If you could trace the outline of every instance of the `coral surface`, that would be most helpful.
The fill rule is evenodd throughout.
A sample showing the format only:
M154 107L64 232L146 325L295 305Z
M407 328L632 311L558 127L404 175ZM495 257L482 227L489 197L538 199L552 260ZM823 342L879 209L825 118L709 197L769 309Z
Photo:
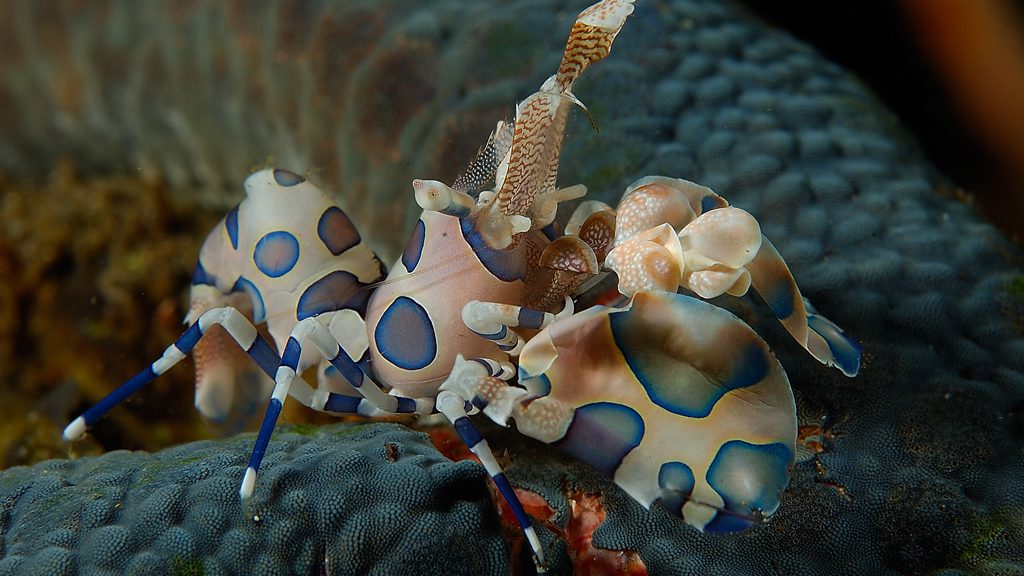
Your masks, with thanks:
M337 574L500 574L508 561L482 468L470 461L453 462L439 455L425 435L391 423L371 426L299 428L278 433L255 496L243 510L236 495L253 436L221 441L202 441L155 453L116 451L98 457L67 461L51 460L30 468L13 468L0 477L0 531L4 536L0 574L53 576L69 574ZM439 550L437 541L450 542L454 545Z
M775 349L810 419L806 448L779 511L768 524L736 537L710 537L693 531L659 510L647 512L599 475L538 444L492 431L492 445L508 451L512 483L543 496L556 511L554 524L567 524L571 491L600 494L607 520L592 534L595 546L636 550L651 574L1015 574L1024 572L1024 282L1020 251L966 205L862 85L803 45L726 5L709 0L641 1L608 60L593 68L574 89L602 131L595 135L578 114L566 139L560 182L587 184L593 196L613 198L638 175L658 173L700 181L756 216L817 308L862 340L867 351L860 376L848 380L820 366L789 340L756 298L722 302L754 326ZM55 159L68 156L84 175L145 165L182 193L179 199L206 207L235 203L244 174L269 158L326 184L388 256L405 241L405 234L387 234L413 219L410 179L427 176L449 181L515 99L528 94L555 66L568 23L582 4L522 2L483 7L448 1L416 3L393 0L382 3L262 3L255 9L224 3L113 3L99 7L69 1L46 13L25 1L0 26L7 56L0 60L0 104L24 112L0 116L0 166L15 178L48 174ZM347 561L426 559L425 571L450 568L434 558L491 561L490 573L505 573L506 554L496 551L500 527L484 495L483 473L471 463L446 464L415 436L393 441L431 465L423 476L363 477L355 489L333 463L379 450L398 429L382 425L340 439L332 428L299 442L293 434L275 437L267 457L267 481L256 495L271 508L286 494L320 515L315 529L332 527L323 544L272 545L233 500L249 441L187 445L151 456L114 454L77 463L51 462L2 474L3 566L19 570L64 562L102 574L137 561L141 570L177 559L184 571L209 563L227 570L250 570L254 562L276 562L310 574L324 569L321 550ZM153 507L112 503L101 489L76 500L75 524L58 534L10 519L43 517L56 501L42 497L84 469L108 477L113 494L140 478L148 462L175 463ZM221 483L201 511L216 517L189 547L173 548L184 524L153 519L133 533L128 524L148 514L180 519L197 501L185 478L211 467ZM560 541L544 530L555 572L567 572L570 561ZM446 525L437 506L459 529L423 532L425 526ZM329 565L331 573L357 573L360 565ZM360 509L385 522L355 523ZM315 528L284 521L287 535ZM391 529L401 522L418 538L405 538ZM150 360L140 352L124 361L140 367ZM351 490L362 490L365 500L345 500ZM454 499L443 482L458 484ZM57 66L71 52L71 67Z

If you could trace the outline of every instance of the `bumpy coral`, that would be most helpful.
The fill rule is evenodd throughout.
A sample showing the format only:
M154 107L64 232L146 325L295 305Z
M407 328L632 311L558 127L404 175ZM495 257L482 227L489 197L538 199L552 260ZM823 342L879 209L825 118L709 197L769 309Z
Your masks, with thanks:
M699 181L754 214L789 263L804 293L827 315L862 340L867 352L860 377L845 380L805 357L774 322L763 322L766 306L755 299L719 301L755 325L777 352L799 397L818 412L811 457L797 464L781 508L770 523L738 537L711 537L694 532L659 510L645 511L605 479L548 449L510 435L491 433L493 446L510 450L509 476L517 486L542 494L557 511L554 522L564 525L569 516L565 491L601 494L607 518L592 539L597 546L636 550L651 574L1007 574L1024 571L1024 457L1024 277L1020 251L977 216L927 163L896 123L858 83L799 43L711 0L678 0L664 3L642 2L608 58L574 88L602 130L597 136L577 117L565 143L560 183L584 182L596 196L612 197L637 175L661 173ZM0 159L26 171L64 153L96 168L133 162L127 148L176 183L233 184L269 155L294 168L325 166L323 182L337 182L366 235L395 250L406 237L380 237L405 217L378 207L397 200L412 207L408 184L414 176L450 179L516 97L527 94L555 64L568 20L582 7L562 1L559 19L529 3L482 9L444 1L405 11L398 0L370 10L322 5L304 10L268 3L261 12L187 3L166 16L191 32L179 35L122 5L48 49L42 35L78 18L70 5L40 26L40 38L0 34L24 56L4 61L2 103L65 96L63 121L36 122L24 114L1 118ZM396 560L430 549L448 557L469 558L500 531L491 511L479 519L459 518L470 529L401 540L383 524L337 526L339 538L366 538L350 556ZM41 565L83 558L103 564L119 554L101 541L135 543L117 527L81 531L82 556L63 551L71 544L14 554L12 537L4 536L5 563L18 556ZM279 554L291 566L302 559L302 547L270 547L219 519L194 546L255 552L232 563ZM321 463L309 464L320 480L300 501L316 502L347 489ZM66 90L70 80L51 64L66 46L87 47L69 73L95 90ZM400 512L377 501L369 509L390 521L426 522L426 506ZM20 497L4 507L12 514L43 515L49 503ZM130 467L114 455L80 464L114 476ZM113 143L100 159L79 144L91 133ZM111 111L120 97L133 104L122 118L84 113L92 106ZM546 534L556 572L569 570L564 548ZM126 65L109 54L148 35ZM235 500L205 505L206 514L225 516ZM26 2L6 25L34 21ZM0 476L0 487L10 485L30 472L15 470ZM281 462L287 449L276 440L266 461ZM246 451L238 442L226 457L239 467ZM463 489L480 491L484 477L478 473ZM356 444L341 439L335 450L351 450ZM134 81L110 82L135 69ZM351 518L356 503L340 499ZM74 518L94 518L88 506ZM155 529L141 539L160 541Z
M507 572L507 551L497 528L484 470L472 462L451 462L436 452L426 436L391 423L361 427L330 426L278 432L255 497L243 511L237 493L252 441L251 435L225 441L203 441L153 454L121 451L73 461L48 461L32 467L7 470L0 481L0 532L4 538L0 575L129 574L493 574ZM462 544L437 548L438 541Z

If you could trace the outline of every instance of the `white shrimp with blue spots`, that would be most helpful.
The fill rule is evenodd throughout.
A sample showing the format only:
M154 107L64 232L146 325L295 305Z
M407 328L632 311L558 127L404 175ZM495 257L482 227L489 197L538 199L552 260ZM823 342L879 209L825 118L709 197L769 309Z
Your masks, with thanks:
M156 361L69 424L64 437L75 438L110 409L195 350L197 358L196 406L208 417L219 418L229 409L239 365L202 347L218 339L238 344L273 382L270 398L239 492L244 501L254 493L258 471L285 400L290 397L315 410L343 414L443 413L486 469L521 526L540 567L545 550L513 488L469 415L481 411L500 425L515 419L519 431L594 466L643 505L659 504L703 531L742 531L778 508L795 452L796 409L784 370L754 330L729 313L676 291L685 288L704 298L758 291L795 340L821 362L854 376L860 367L861 346L804 300L785 262L751 216L703 186L675 178L648 176L629 186L616 211L598 202L583 203L562 234L553 221L559 203L584 196L585 186L555 187L560 149L569 111L581 103L570 90L581 70L604 58L633 8L631 0L602 0L578 14L557 72L516 108L515 121L502 121L455 188L433 180L414 180L415 199L423 210L405 250L388 275L346 214L325 194L297 174L278 169L261 170L245 180L246 198L226 215L205 240L193 278L190 326ZM617 276L616 307L594 306L575 312L607 274ZM304 382L301 373L320 361L317 388ZM260 338L255 325L266 323L276 349Z
M192 309L187 320L194 322L205 310L228 304L228 294L243 292L252 304L252 319L255 324L265 323L279 350L284 350L291 332L297 322L327 312L349 309L363 315L369 295L367 287L382 277L383 269L379 260L365 244L353 223L331 198L302 177L282 169L266 169L250 175L245 182L246 198L228 213L208 237L201 250L193 280ZM197 406L208 418L221 418L230 404L222 399L232 397L230 371L222 372L211 366L203 366L200 374L225 374L224 378L197 382ZM304 368L320 358L312 350L305 353L301 363ZM221 359L215 357L203 362L216 363Z

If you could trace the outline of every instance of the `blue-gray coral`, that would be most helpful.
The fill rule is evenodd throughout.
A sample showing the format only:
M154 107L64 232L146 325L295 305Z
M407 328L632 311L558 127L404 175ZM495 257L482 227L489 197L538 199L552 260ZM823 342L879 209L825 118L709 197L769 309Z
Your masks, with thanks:
M637 13L622 32L609 59L592 68L575 89L602 130L597 136L578 117L567 139L560 181L586 183L593 194L610 198L638 175L658 173L699 181L756 215L816 307L863 341L867 353L860 377L845 380L815 363L764 315L765 306L753 297L730 305L772 343L801 399L820 413L831 438L817 457L797 464L781 508L769 524L737 537L700 535L660 511L646 512L606 481L535 444L498 434L491 443L512 449L509 475L517 485L541 492L566 518L565 487L603 492L610 519L594 536L598 546L637 549L651 574L1010 574L1024 572L1024 276L1019 249L978 218L862 86L804 46L712 0L640 1ZM586 3L557 2L557 18L534 2L485 9L440 2L405 12L396 0L375 13L358 3L342 6L265 4L259 12L225 14L226 8L185 9L187 35L155 34L149 46L127 70L190 72L189 66L226 67L227 79L208 69L198 76L200 91L162 94L151 109L132 99L124 122L109 114L98 124L112 151L123 145L181 182L239 182L250 164L271 155L291 168L322 165L352 206L359 195L411 203L407 182L414 177L445 177L469 157L493 121L553 70L569 19ZM475 514L456 516L471 529L400 541L382 524L351 533L355 524L337 525L336 539L365 535L365 545L347 556L400 560L413 550L437 550L437 555L477 559L476 546L493 547L498 528L482 497L482 473L459 463ZM25 532L36 548L19 554L24 563L119 562L124 549L156 562L157 542L174 541L180 529L152 530L142 553L117 519L129 513L122 509L101 526L73 534ZM75 146L94 129L71 109L63 123L5 119L1 158L17 158L14 170L70 152L84 163L127 164L111 151L99 159ZM208 537L192 546L227 546L237 558L220 558L219 566L242 570L261 557L314 571L322 558L303 555L301 547L268 547L227 520L236 486L224 484L219 517L217 500L201 507L210 516ZM97 110L113 110L118 98L145 98L159 77L123 78L118 91L99 85L113 74L101 60L75 63L95 86ZM292 493L313 508L347 490L322 459L311 456L307 472L322 479ZM78 30L68 42L96 47L145 35L153 23L110 40L100 30ZM129 466L114 456L81 464L49 463L49 468L97 467L101 461L112 483ZM48 506L19 498L11 501L5 517L43 517ZM265 478L301 449L275 438ZM105 496L79 503L75 517L98 522ZM296 55L317 55L308 70L270 63L271 52L287 62ZM8 85L33 87L32 69L10 71ZM5 493L33 472L20 469L3 474ZM386 222L368 202L355 215L360 222ZM236 442L224 457L240 466L248 444ZM404 513L409 523L430 522L425 505ZM402 514L377 502L364 508L392 520ZM480 120L481 134L468 138L464 116ZM500 552L478 555L493 560L491 573L504 573ZM17 561L5 528L4 567ZM127 5L110 13L125 19L141 18ZM228 36L218 50L209 41L216 32ZM342 439L337 450L347 453L360 444ZM252 45L266 51L251 55L233 50ZM556 571L568 569L564 556L554 554ZM319 100L318 93L339 96L340 105ZM182 456L211 444L175 448ZM405 239L377 239L394 248ZM178 505L188 506L190 494L180 493Z
M202 441L155 453L115 451L96 458L45 461L31 468L13 468L0 476L0 530L3 540L0 574L52 576L64 574L405 574L486 574L507 572L507 551L499 533L483 469L469 461L451 462L437 452L425 435L394 424L362 427L328 427L278 432L260 479L260 488L243 510L237 492L254 438L250 435L224 441Z

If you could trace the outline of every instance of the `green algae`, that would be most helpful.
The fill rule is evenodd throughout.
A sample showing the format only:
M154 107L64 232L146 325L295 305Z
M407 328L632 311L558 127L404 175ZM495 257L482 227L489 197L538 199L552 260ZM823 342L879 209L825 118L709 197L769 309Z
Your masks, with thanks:
M1024 274L1018 274L1020 273L1011 275L1008 281L1004 285L1003 289L1006 294L1024 303Z
M970 538L964 546L957 560L959 566L963 568L976 568L1001 559L1000 550L1006 546L1008 542L1015 540L1014 534L1024 528L1018 516L1012 513L1002 512L981 516L975 524Z
M191 558L175 557L170 560L170 574L173 576L201 576L205 574L203 563L198 558Z
M158 481L162 480L162 475L169 470L176 470L184 468L188 465L193 463L198 462L210 457L210 451L200 450L186 456L165 459L159 458L155 459L145 460L138 472L132 484L133 487L143 487Z
M303 436L315 436L319 434L323 426L305 423L295 423L282 428L280 431L283 432L292 433Z

